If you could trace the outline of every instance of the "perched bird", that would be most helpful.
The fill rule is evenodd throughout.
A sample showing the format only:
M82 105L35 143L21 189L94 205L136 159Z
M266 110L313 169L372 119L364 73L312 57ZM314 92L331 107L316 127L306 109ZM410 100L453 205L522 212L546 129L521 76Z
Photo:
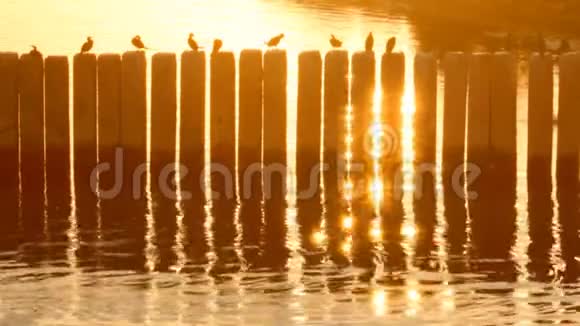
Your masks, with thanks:
M540 33L537 38L537 49L540 55L542 56L545 54L546 50L546 43L544 38L542 34Z
M39 50L38 52L37 46L33 45L31 45L32 48L30 52L28 53L31 55L36 56L40 56L41 54Z
M197 43L194 39L194 34L192 33L190 33L188 39L188 44L189 46L192 50L197 52L200 48Z
M393 53L396 43L396 37L393 37L389 38L386 44L386 53L389 54Z
M282 39L285 35L282 33L272 38L267 42L265 44L269 47L274 47L278 46L278 45Z
M90 51L93 47L93 45L94 43L92 38L88 36L86 42L82 45L80 53L86 53Z
M374 38L372 32L370 32L367 37L365 43L365 51L369 52L373 51L374 43Z
M140 36L138 35L131 40L132 45L136 47L137 49L142 50L146 50L148 49L144 44L142 41Z
M566 53L571 51L571 47L569 42L567 39L563 39L565 40L562 40L558 49L558 53L561 54Z
M223 44L222 40L218 39L215 39L213 43L212 55L213 54L218 53L222 47L223 45Z
M333 35L331 33L330 43L333 48L340 48L342 45L344 43Z

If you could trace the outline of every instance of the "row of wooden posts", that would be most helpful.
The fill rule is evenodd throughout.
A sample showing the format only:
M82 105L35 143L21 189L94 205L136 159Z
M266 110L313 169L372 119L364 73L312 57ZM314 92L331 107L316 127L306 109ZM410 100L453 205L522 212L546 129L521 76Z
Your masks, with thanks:
M348 51L336 50L327 53L323 59L319 51L300 52L298 59L297 142L300 163L300 153L344 153L346 129L346 109L350 104L353 113L354 159L364 159L364 135L371 123L375 84L378 80L382 89L382 121L400 133L401 123L401 100L405 83L405 59L402 53L384 54L381 59L380 76L375 76L375 54L371 52L355 52L350 61ZM237 67L234 54L228 51L210 55L209 84L211 159L233 161L236 143L236 69L239 73L238 104L240 163L259 162L262 148L265 162L286 162L287 56L286 51L274 49L263 53L259 50L242 50ZM21 154L20 165L24 176L27 168L41 170L44 157L48 167L63 165L63 153L68 153L70 120L69 115L69 62L67 56L43 56L31 54L0 53L0 150L3 154L3 177L12 182L18 170L18 148ZM440 61L444 78L443 161L452 165L462 163L465 150L469 161L497 157L516 157L517 58L509 53L479 54L449 53ZM98 143L101 157L107 157L116 146L145 159L147 132L147 59L145 52L137 51L121 54L79 54L74 57L72 71L72 109L75 161L96 164ZM203 161L206 91L206 54L202 52L183 52L180 63L180 97L177 96L177 59L174 53L157 53L152 56L151 93L151 159L173 156L176 146L177 110L179 100L181 157L183 161ZM552 152L553 80L553 57L532 55L529 69L528 158L549 158ZM436 152L437 59L432 54L417 54L414 60L415 111L414 120L415 153L417 162L435 162ZM558 156L577 160L579 139L575 124L580 121L580 54L566 54L559 58L559 101Z

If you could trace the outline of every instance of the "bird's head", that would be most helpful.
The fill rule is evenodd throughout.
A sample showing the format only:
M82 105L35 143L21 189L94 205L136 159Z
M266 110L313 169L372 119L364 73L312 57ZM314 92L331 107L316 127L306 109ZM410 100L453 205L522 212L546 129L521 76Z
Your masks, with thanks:
M33 50L37 50L37 46L33 45L31 45L31 47Z
M141 39L140 35L137 35L133 38L136 40L140 40Z
M87 41L93 41L92 37L90 35L88 38L87 36Z
M189 38L193 38L194 36L194 34L193 33L189 33Z
M279 36L279 37L283 37L286 35L284 33L280 33Z

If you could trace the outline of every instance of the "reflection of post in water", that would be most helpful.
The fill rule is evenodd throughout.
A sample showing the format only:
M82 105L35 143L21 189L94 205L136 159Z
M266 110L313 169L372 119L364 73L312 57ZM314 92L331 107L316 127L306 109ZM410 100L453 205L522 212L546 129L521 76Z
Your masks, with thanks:
M383 246L386 254L385 265L385 271L395 271L405 269L405 263L401 232L403 220L403 211L402 198L403 190L401 165L402 161L402 117L401 113L402 107L402 100L405 82L405 58L403 53L385 53L382 58L381 69L381 84L383 93L381 119L383 127L382 144L382 160L381 165L383 185L383 194L381 211L382 221Z
M40 240L43 234L43 230L44 176L44 148L43 124L44 108L44 88L43 81L44 69L43 58L39 55L25 54L20 57L18 80L20 96L20 156L21 190L22 224L24 231L24 237L27 242Z
M553 106L553 66L551 57L535 54L530 60L528 99L528 147L527 168L529 233L531 241L528 250L528 256L530 260L527 267L532 279L539 281L547 281L552 280L550 252L554 242L552 231L553 206L551 197L552 191L552 128Z
M416 107L414 118L414 126L415 136L414 140L415 156L415 170L414 209L417 232L416 263L423 268L429 268L429 259L434 248L433 239L436 217L435 212L436 208L435 187L436 131L437 77L437 68L436 61L431 54L418 54L415 59L414 68L415 101Z
M263 179L265 202L265 233L263 259L265 265L274 269L281 269L286 265L288 254L286 246L286 221L285 217L286 211L286 184L287 172L286 135L287 125L286 121L287 111L286 101L287 59L285 50L268 50L264 56L264 111L264 149L264 164Z
M211 178L213 223L212 228L217 260L212 273L219 274L235 271L239 266L239 260L233 246L236 231L234 223L234 210L236 205L235 184L235 60L232 52L220 52L211 54L210 106L211 110L210 116L211 120L210 128L211 140Z
M346 165L345 163L347 130L346 125L348 98L348 74L349 68L348 53L343 50L334 50L327 53L325 57L324 70L324 132L323 163L325 167L323 176L324 190L324 215L326 223L328 239L328 249L331 260L340 265L346 263L346 258L341 247L344 240L344 234L341 228L341 208L343 184L345 180Z
M321 119L322 110L321 105L322 63L319 51L304 52L299 55L298 86L297 150L296 164L297 168L297 204L298 214L297 219L299 224L301 237L301 245L306 265L310 266L319 264L322 259L321 243L323 234L320 229L322 209L321 203L320 178L321 174L320 163Z
M45 105L46 171L47 227L51 242L66 243L67 239L66 231L69 227L68 217L70 213L71 196L70 191L70 156L69 147L70 143L69 130L69 71L68 58L63 56L48 56L45 61ZM51 260L57 261L65 258L65 249L60 247Z
M372 267L372 244L369 237L370 225L374 210L373 198L369 191L371 181L373 177L372 144L372 134L371 129L373 121L373 104L375 85L375 61L374 52L370 51L354 53L352 57L352 80L351 84L352 124L352 134L353 138L352 149L353 155L351 177L354 185L352 205L354 218L353 233L353 264L365 267Z
M473 55L471 65L468 123L468 162L477 165L481 170L481 175L468 190L475 194L469 201L469 209L472 229L474 254L477 258L474 268L478 270L495 272L491 277L512 281L515 277L515 267L511 259L510 249L513 244L515 231L516 167L516 60L511 54L501 54L492 55Z
M176 128L177 101L176 76L176 55L171 53L156 53L152 59L151 110L151 188L153 204L152 216L155 223L155 240L159 255L159 263L156 268L161 271L167 271L175 261L174 242L176 230L176 190L175 186Z
M564 280L568 282L575 282L579 274L577 257L580 257L580 248L578 238L579 221L578 206L578 154L577 122L580 118L578 110L578 94L580 88L576 79L580 71L580 54L569 54L560 57L559 103L557 165L557 198L559 206L559 211L561 230L561 247L563 259L566 264Z
M2 128L2 137L0 137L0 154L2 158L0 165L0 205L2 209L4 217L0 220L0 251L12 251L16 249L18 245L19 211L19 187L18 136L18 67L19 61L17 53L0 53L0 103L4 103L1 111L0 109L0 125Z
M448 53L443 60L443 66L445 86L444 95L443 124L442 175L443 200L447 225L447 237L449 245L449 257L448 266L452 272L460 272L462 264L457 261L464 253L467 240L465 198L463 183L465 179L464 166L466 105L468 60L466 55L462 53Z
M263 75L262 50L243 50L240 55L239 72L239 157L238 179L239 191L241 197L240 218L242 229L242 252L246 263L251 268L255 266L259 257L259 251L262 222L262 175L261 171L262 129L262 105Z

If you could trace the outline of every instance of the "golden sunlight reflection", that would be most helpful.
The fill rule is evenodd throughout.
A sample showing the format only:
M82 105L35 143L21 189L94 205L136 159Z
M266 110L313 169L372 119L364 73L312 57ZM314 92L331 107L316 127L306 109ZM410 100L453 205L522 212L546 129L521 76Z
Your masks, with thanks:
M388 303L387 301L387 297L385 292L382 288L378 290L374 291L372 295L372 301L374 312L376 316L384 316L386 312Z

